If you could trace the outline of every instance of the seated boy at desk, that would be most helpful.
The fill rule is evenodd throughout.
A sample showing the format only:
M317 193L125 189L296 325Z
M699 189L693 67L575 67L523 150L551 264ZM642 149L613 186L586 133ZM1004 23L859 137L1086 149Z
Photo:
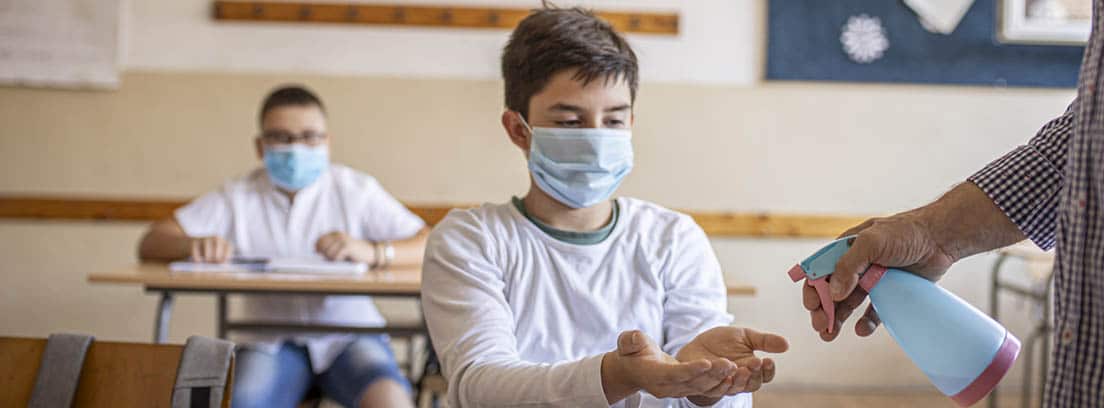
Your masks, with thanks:
M423 267L423 304L431 337L448 381L448 402L455 407L506 406L594 407L611 405L628 407L751 406L750 393L774 378L774 362L754 356L754 351L783 352L789 347L783 337L730 326L723 273L704 233L690 217L645 201L610 197L633 166L631 131L638 74L637 59L629 45L612 27L585 10L544 8L525 18L514 30L502 57L506 110L500 118L509 140L527 156L531 182L527 195L505 203L451 212L430 235ZM669 135L668 143L685 143L684 135Z
M142 240L139 251L141 259L172 260L187 258L200 262L227 262L232 256L265 257L324 257L330 260L363 262L378 268L394 264L417 264L421 259L426 231L424 222L387 193L375 179L352 168L329 162L331 136L328 132L323 103L305 88L291 86L277 89L266 98L260 111L260 133L254 140L257 156L264 164L243 177L228 181L220 189L206 194L176 211L175 217L155 223ZM235 336L244 346L238 352L233 394L233 407L295 407L312 386L317 386L326 396L349 407L410 407L409 384L397 367L386 335L273 335ZM240 317L261 321L367 326L381 326L385 322L369 298L350 296L248 295L241 299Z

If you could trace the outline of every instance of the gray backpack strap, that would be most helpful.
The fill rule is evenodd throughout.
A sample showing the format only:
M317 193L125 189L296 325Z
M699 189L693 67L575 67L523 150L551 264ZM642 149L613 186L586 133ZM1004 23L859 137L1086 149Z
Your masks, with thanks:
M37 375L35 385L27 407L33 408L62 407L71 407L74 398L87 351L93 340L93 336L73 334L53 334L49 336Z
M179 365L172 397L172 408L207 408L220 407L222 402L233 352L233 343L228 341L197 336L190 336L187 341Z

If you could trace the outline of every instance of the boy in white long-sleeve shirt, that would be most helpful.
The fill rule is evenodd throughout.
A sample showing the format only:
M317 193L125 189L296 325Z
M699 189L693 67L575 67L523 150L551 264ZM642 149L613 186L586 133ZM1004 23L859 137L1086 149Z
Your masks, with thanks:
M636 56L623 38L604 22L584 10L544 8L531 14L516 27L502 57L507 109L500 118L510 140L527 155L532 182L527 194L508 203L449 213L430 236L424 261L423 302L430 334L449 382L448 401L452 407L512 406L619 407L707 406L750 407L750 393L774 377L774 361L756 358L753 351L782 352L789 346L781 336L728 326L732 318L726 311L726 291L720 266L703 231L687 216L638 199L609 199L633 166L631 131L638 70Z

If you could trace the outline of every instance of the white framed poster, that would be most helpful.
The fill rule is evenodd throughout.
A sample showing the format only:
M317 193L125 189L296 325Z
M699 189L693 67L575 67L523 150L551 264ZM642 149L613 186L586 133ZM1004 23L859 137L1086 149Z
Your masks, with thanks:
M0 85L89 89L115 89L119 86L120 0L5 0L0 3Z
M1086 44L1091 28L1092 0L1001 0L1001 7L998 37L1002 42L1017 44L1047 44L1080 45Z

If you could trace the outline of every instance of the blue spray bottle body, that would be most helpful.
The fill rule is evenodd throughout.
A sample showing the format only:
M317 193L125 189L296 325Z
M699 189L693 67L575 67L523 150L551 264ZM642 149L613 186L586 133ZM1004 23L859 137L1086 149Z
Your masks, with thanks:
M873 265L860 277L860 286L869 293L872 304L889 333L910 358L939 390L961 406L972 405L989 394L1014 363L1020 348L1020 341L1001 325L965 301L932 282L905 271ZM805 278L809 285L816 287L823 304L831 302L827 289L827 281L840 257L849 248L851 236L833 242L793 268L790 273L795 281ZM831 328L834 323L834 310L827 306Z

